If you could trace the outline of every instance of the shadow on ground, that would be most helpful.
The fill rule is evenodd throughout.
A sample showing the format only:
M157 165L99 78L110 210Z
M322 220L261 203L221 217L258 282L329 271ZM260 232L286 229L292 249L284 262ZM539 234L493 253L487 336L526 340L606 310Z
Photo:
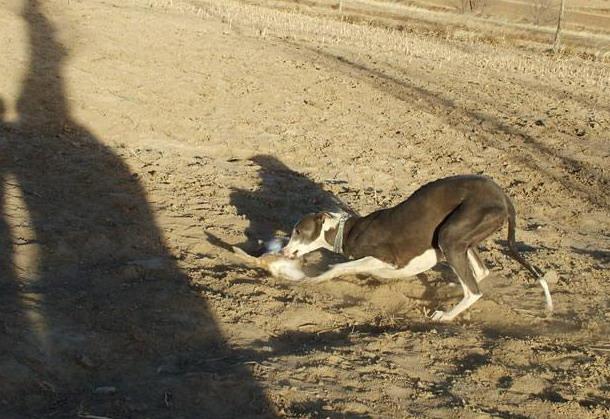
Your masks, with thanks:
M178 269L148 206L146 193L127 165L84 126L71 119L61 71L68 52L56 39L55 28L42 12L42 1L25 0L22 16L27 26L30 48L29 65L17 103L19 117L15 123L0 123L0 410L4 417L275 417L262 389L241 362L217 367L218 360L232 359L232 350L226 345L205 301L189 287L188 277ZM16 228L30 230L33 237L25 241L14 232ZM19 257L23 252L36 256L24 267Z
M250 158L251 162L257 165L260 183L257 189L253 191L237 188L233 189L230 199L231 204L237 208L238 215L245 215L251 223L246 231L247 241L239 246L251 251L256 251L259 246L258 240L266 241L270 239L277 233L289 233L294 225L300 218L308 213L322 211L344 211L354 213L351 209L333 194L323 189L323 187L306 176L291 169L274 156L266 155L257 155Z

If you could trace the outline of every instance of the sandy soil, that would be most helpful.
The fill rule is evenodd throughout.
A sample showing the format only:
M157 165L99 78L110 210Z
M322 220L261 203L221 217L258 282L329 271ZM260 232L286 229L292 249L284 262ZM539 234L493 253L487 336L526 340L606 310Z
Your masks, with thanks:
M332 417L608 417L610 413L609 186L610 69L608 64L462 40L395 32L228 2L0 0L0 92L2 116L0 135L0 410L1 418L52 417L111 418ZM228 249L231 244L254 250L258 240L285 233L299 216L312 210L342 206L363 213L397 203L426 181L457 173L485 173L504 187L517 205L519 249L535 264L560 276L551 286L557 310L547 317L541 290L504 252L505 231L485 242L481 253L494 273L483 282L483 299L452 324L434 324L424 314L457 303L461 294L444 266L408 281L379 281L365 277L348 277L315 287L286 283L240 263ZM308 257L311 265L328 261L328 254Z

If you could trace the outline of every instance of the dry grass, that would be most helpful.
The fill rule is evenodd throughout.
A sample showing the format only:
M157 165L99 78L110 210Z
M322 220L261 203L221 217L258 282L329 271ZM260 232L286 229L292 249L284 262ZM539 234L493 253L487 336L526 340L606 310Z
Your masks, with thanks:
M469 14L465 15L443 10L425 8L431 5L421 7L385 1L365 0L353 0L345 1L341 12L331 3L312 0L295 2L294 0L242 0L242 2L278 9L291 10L298 9L300 13L312 15L321 15L354 22L362 22L392 28L396 28L444 37L452 37L455 32L468 32L470 37L489 42L529 44L547 49L553 38L555 25L541 26L521 22L501 15L495 17ZM564 43L571 48L586 52L590 57L606 59L609 53L610 37L609 33L596 33L568 27L563 32Z
M566 54L534 54L505 46L479 42L479 37L472 37L465 33L456 32L453 37L441 38L381 27L335 20L331 18L304 15L296 11L276 10L235 1L225 1L203 0L187 2L168 0L154 0L148 2L151 7L167 8L184 13L191 13L202 18L217 18L228 24L228 31L236 26L262 36L271 35L296 42L305 41L312 45L321 44L328 47L346 45L354 47L364 55L368 53L398 55L409 64L423 57L435 62L437 71L447 63L459 63L464 66L464 73L474 80L478 80L482 74L501 78L507 75L520 76L563 83L567 80L578 86L597 90L601 95L610 89L610 69L606 62L585 60L577 56Z

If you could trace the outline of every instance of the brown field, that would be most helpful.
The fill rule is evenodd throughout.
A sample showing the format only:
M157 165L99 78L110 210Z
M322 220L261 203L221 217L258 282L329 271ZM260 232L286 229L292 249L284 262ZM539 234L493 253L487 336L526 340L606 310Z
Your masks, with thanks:
M556 21L559 10L560 0L479 0L473 1L474 13L482 16L493 17L507 21L518 21L553 26ZM566 1L566 24L570 27L606 32L610 32L610 0L579 0L579 1ZM468 0L424 0L398 1L398 3L418 5L424 8L439 8L443 10L458 12L470 12Z
M434 2L412 1L343 0L339 9L339 1L313 0L241 0L248 3L316 16L321 15L342 21L353 22L450 39L454 38L494 44L505 44L522 49L548 49L554 39L558 9L558 5L550 0L539 0L528 2L504 0L472 0L474 5L479 4L474 11L462 11L461 0L453 2L444 0ZM596 9L592 12L588 9L576 7L577 3L568 2L562 32L563 52L575 53L598 59L608 60L610 56L610 11L602 8ZM470 0L463 0L467 5Z
M610 69L607 28L574 21L566 27L565 48L557 54L548 53L552 31L516 19L444 13L415 1L404 10L370 1L346 2L341 13L328 2L244 1L96 0L0 0L0 409L0 418L195 418L318 417L601 418L610 417L610 278ZM318 286L287 283L241 263L228 249L231 244L253 250L258 240L287 233L302 213L340 205L364 213L400 202L425 182L459 173L482 173L495 179L513 199L517 208L519 249L535 266L559 274L551 286L557 311L547 316L541 290L504 252L505 230L485 241L481 254L494 273L483 282L483 298L452 324L436 324L425 317L429 312L455 304L462 294L444 265L410 280L380 281L367 277L348 277ZM608 16L605 1L572 4L570 11ZM325 264L328 255L312 254L306 261Z

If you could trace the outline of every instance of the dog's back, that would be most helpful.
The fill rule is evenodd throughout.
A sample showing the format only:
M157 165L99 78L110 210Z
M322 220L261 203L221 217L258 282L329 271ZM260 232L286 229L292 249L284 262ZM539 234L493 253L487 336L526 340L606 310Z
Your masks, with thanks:
M488 177L477 175L458 175L433 181L421 187L404 201L391 208L379 210L359 219L350 230L346 240L344 250L349 257L358 258L371 255L371 250L384 261L400 266L406 263L416 256L431 248L438 248L438 230L454 210L463 205L484 205L486 208L496 206L503 211L507 211L506 201L507 197L499 186Z

